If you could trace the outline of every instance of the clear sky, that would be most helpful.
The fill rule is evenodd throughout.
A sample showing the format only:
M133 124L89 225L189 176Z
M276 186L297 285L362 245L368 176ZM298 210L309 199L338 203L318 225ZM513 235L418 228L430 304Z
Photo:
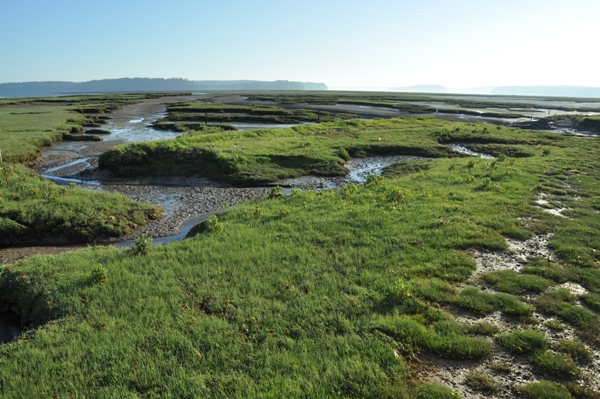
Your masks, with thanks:
M425 84L439 84L451 88L510 85L573 85L600 86L600 66L597 41L600 36L600 0L295 0L0 0L0 82L47 81L51 80L72 81L127 77L178 77L193 80L233 80L237 79L315 81L336 88L386 88Z

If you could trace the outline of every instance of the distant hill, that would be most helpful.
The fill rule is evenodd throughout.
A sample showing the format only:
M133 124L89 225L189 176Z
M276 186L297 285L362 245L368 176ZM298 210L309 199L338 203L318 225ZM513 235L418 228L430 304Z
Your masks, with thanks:
M287 80L269 81L239 80L227 81L208 81L197 81L195 82L206 88L206 90L327 90L327 86L323 83L303 82L285 81Z
M118 79L106 79L83 82L64 82L60 81L50 82L36 82L4 83L0 84L0 97L29 97L52 96L87 93L112 93L135 92L164 92L183 91L187 92L233 90L327 90L327 86L322 83L285 81L287 80L269 81L239 80L233 81L194 81L178 78L165 79L159 78L122 78Z
M400 87L390 88L390 91L406 92L415 93L447 93L448 91L445 86L437 85L414 85L416 86Z
M505 86L494 88L491 92L491 94L504 95L516 95L539 96L579 97L596 97L600 98L600 88L596 87L578 86Z

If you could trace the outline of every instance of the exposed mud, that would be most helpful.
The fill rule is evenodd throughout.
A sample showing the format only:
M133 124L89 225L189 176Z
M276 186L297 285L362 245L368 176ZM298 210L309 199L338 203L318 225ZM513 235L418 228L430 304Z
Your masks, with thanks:
M514 356L497 344L497 351L493 356L479 363L472 362L444 360L427 354L422 357L425 380L433 380L452 388L464 399L479 398L513 398L519 396L518 388L530 382L548 378L536 372L527 356ZM466 283L490 292L494 292L482 282L481 277L485 273L502 270L511 270L518 272L529 263L528 257L544 258L555 263L561 262L547 244L552 239L552 234L536 235L527 241L507 240L509 250L499 252L472 250L470 256L476 261L477 269ZM469 325L485 322L499 327L501 334L534 326L544 332L551 345L551 350L557 350L558 342L563 339L580 341L575 329L567 324L561 322L562 329L551 328L548 323L557 319L536 312L526 321L497 312L483 316L478 316L465 311L455 311L455 317L458 322ZM586 345L593 355L593 359L590 365L579 365L582 374L574 381L580 385L596 391L600 391L600 381L597 377L600 373L600 351L596 348ZM474 376L483 375L496 384L497 389L492 392L477 391L471 385ZM568 282L549 288L549 290L561 288L567 289L575 295L582 295L588 291L579 284ZM532 305L538 295L522 295L521 300Z

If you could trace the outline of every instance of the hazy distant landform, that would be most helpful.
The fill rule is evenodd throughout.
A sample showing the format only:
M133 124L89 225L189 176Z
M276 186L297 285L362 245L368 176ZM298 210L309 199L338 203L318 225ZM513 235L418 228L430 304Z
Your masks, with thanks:
M323 83L286 81L288 80L268 81L240 80L224 81L213 81L209 80L195 81L179 78L166 79L158 78L122 78L118 79L106 79L83 82L63 82L59 81L47 82L32 82L4 83L0 84L0 97L23 97L52 96L70 94L93 93L142 92L180 91L197 92L201 91L246 90L327 90L327 86Z
M501 95L549 96L572 97L600 97L600 88L596 87L578 86L511 86L489 87L461 88L449 88L439 85L418 85L414 86L389 88L390 91L407 92L434 93L482 94Z

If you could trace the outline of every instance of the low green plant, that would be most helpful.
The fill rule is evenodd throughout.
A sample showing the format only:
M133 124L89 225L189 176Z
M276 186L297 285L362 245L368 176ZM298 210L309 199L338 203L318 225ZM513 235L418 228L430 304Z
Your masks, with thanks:
M279 215L281 219L288 217L291 213L290 209L288 208L281 208L279 212Z
M220 223L217 215L211 215L206 221L206 227L207 231L218 232L216 233L221 233L224 231L224 227L222 223Z
M430 278L428 279L418 279L413 282L414 292L416 296L427 301L441 304L450 302L456 293L456 289L452 285L447 282L437 278Z
M95 284L102 284L107 281L108 275L108 269L100 264L94 266L91 271L90 274L90 281Z
M499 388L499 383L489 376L485 374L480 371L473 370L466 375L466 384L470 387L476 391L491 393L497 391Z
M263 211L261 207L257 205L257 207L256 205L252 211L252 215L254 218L258 218L262 217L263 213Z
M581 371L576 365L573 359L569 356L562 355L551 351L542 351L535 353L532 359L532 363L539 372L559 379L573 379L579 375Z
M275 186L268 191L268 197L271 198L277 198L283 196L283 190L281 186Z
M529 399L573 399L569 391L562 387L560 385L550 381L542 380L543 381L529 383L523 386L519 389L524 396Z
M545 325L552 330L557 331L564 331L566 327L561 323L557 320L553 319L549 320L548 320L543 324Z
M345 161L349 161L351 157L347 150L343 148L342 147L339 151L338 149L337 155Z
M497 310L501 310L510 315L519 316L526 316L531 315L533 311L533 307L522 302L512 295L504 293L493 294L482 291L475 287L467 287L457 296L453 299L453 303L458 306L479 314L488 314Z
M416 396L415 394L416 399L460 399L461 397L458 393L449 388L445 386L430 382L423 385L417 389Z
M593 356L590 350L583 343L571 340L561 339L558 344L558 349L562 352L568 354L572 358L578 362L582 364L590 364L593 360Z
M594 293L585 293L587 294L583 294L580 298L584 303L592 309L598 312L600 312L600 294Z
M543 333L539 331L527 330L516 330L516 331L498 336L497 341L510 352L514 354L530 354L536 351L543 351L547 349L548 345L548 341Z
M500 373L504 373L508 374L508 373L512 372L512 366L510 363L503 361L499 361L501 362L495 362L490 364L489 367L490 369Z
M557 289L546 293L537 298L535 302L537 307L538 311L548 314L555 315L568 322L585 332L592 338L600 333L600 319L596 313L590 310L576 304L577 297L568 290L564 289Z
M130 250L133 255L146 255L152 251L152 247L153 237L142 234L134 239L134 243Z
M500 328L496 325L490 323L484 322L479 322L469 326L468 331L471 334L481 335L492 336L500 332Z
M496 290L512 294L522 294L528 291L538 293L542 292L552 285L552 282L540 276L524 274L518 274L517 272L510 270L501 270L488 273L483 276L484 281L492 285Z

